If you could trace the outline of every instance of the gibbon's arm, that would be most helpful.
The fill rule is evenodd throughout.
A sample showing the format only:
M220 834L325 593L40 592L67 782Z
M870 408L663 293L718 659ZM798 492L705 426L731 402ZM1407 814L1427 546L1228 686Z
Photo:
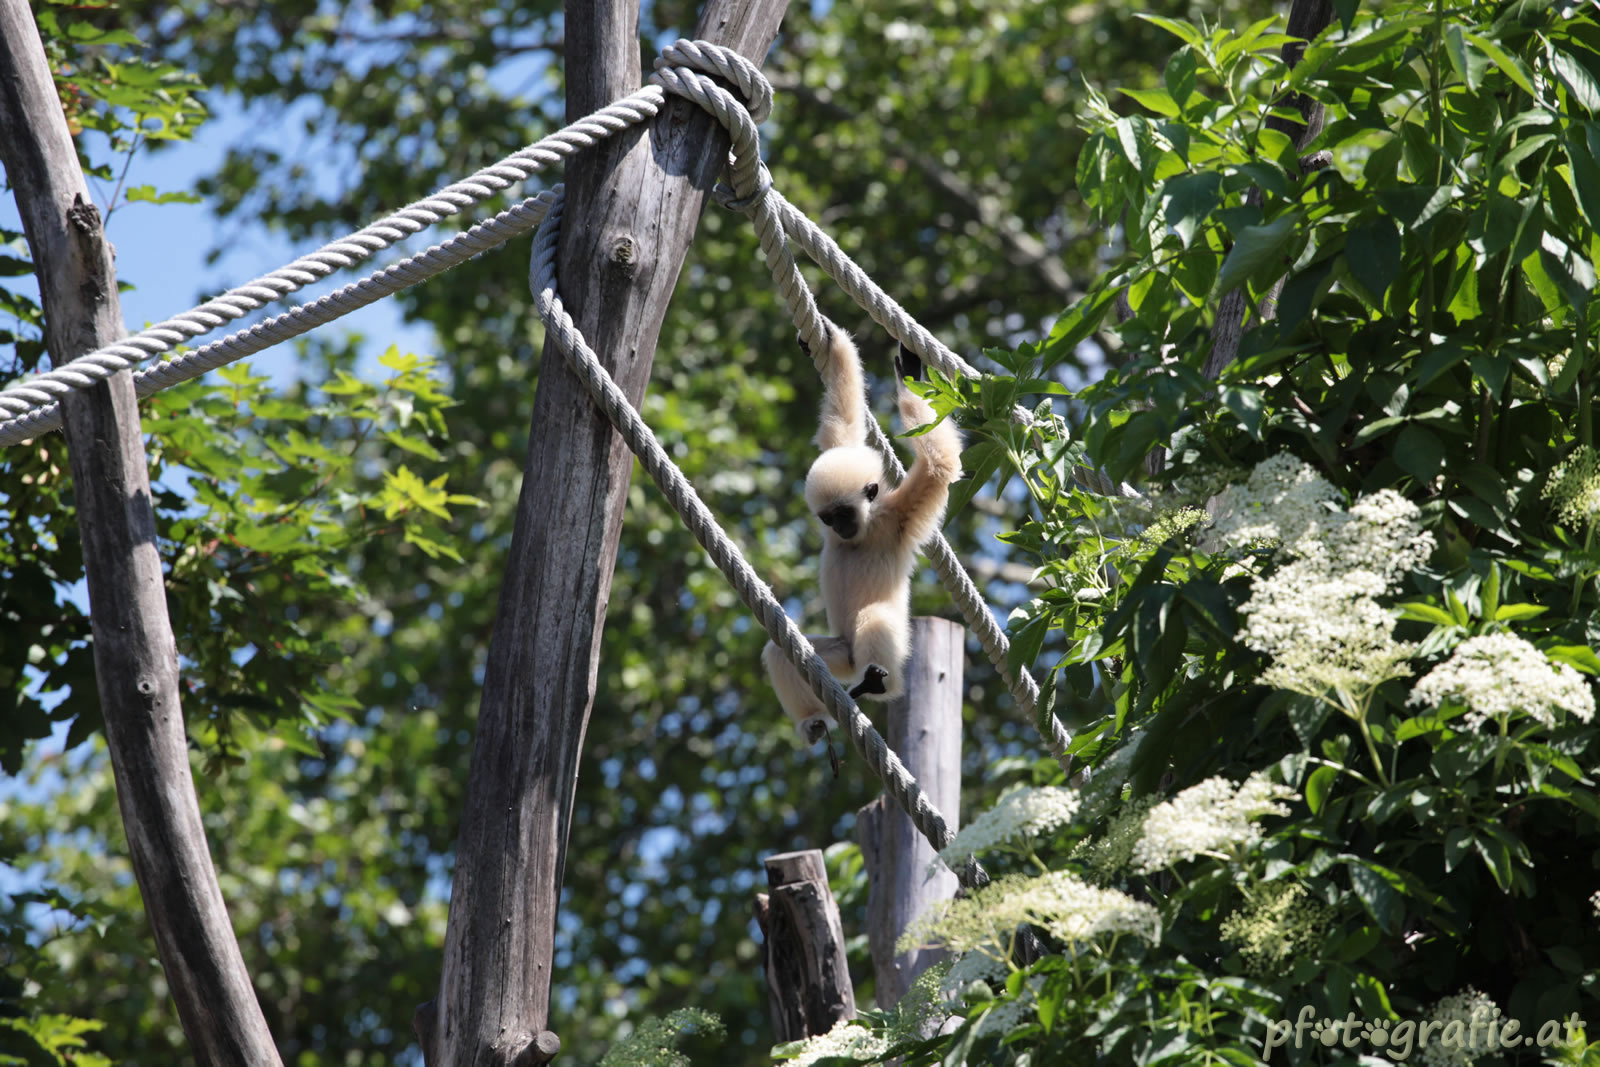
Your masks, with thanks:
M942 524L950 485L961 477L962 438L954 422L947 418L927 433L908 439L917 456L904 481L886 496L881 506L898 518L904 544L920 546L932 538ZM907 389L903 381L899 384L898 405L904 429L909 429L933 422L936 416L931 406L921 397ZM903 350L896 363L903 376L919 376L920 364L913 355Z
M843 446L865 445L867 441L865 394L863 375L859 354L852 340L836 325L828 323L829 350L828 361L823 371L825 391L815 443L822 450ZM811 355L805 341L800 339L802 350Z

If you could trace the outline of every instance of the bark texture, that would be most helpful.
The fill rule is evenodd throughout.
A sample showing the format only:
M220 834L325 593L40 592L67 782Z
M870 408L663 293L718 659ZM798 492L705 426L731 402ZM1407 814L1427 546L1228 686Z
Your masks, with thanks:
M97 687L130 855L169 987L196 1060L208 1064L276 1065L280 1062L238 949L213 868L193 786L179 692L176 647L167 611L144 448L131 374L125 371L92 388L64 397L62 407L89 597ZM30 9L22 0L0 0L0 154L21 215L39 282L48 352L57 365L124 336L112 252L86 185Z
M528 456L487 669L461 833L436 1019L424 1051L432 1065L515 1063L547 1031L555 922L578 767L597 678L600 640L633 457L547 341L538 383ZM563 302L602 361L635 405L645 393L661 323L705 201L728 156L729 138L713 117L682 100L672 102L647 129L630 131L578 156L569 164L558 270ZM636 1L598 0L567 5L568 119L577 119L636 89L642 83ZM710 0L694 35L736 49L759 64L777 33L784 0Z

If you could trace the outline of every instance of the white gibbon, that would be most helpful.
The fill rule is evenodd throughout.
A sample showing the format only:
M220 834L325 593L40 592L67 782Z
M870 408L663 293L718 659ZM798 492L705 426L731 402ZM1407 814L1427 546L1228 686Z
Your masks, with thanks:
M903 693L903 674L910 650L910 582L919 549L936 535L942 524L951 484L961 477L962 437L950 418L909 441L917 456L902 483L884 492L882 456L868 444L866 399L860 357L851 339L830 323L828 364L824 373L825 391L816 443L823 451L806 476L806 506L824 523L820 578L831 636L807 636L832 673L859 701L864 695L887 701ZM806 741L818 740L835 723L822 702L776 644L768 641L761 658L780 701ZM896 359L898 406L904 430L934 422L935 414L929 403L906 387L905 377L921 378L921 361L903 345Z

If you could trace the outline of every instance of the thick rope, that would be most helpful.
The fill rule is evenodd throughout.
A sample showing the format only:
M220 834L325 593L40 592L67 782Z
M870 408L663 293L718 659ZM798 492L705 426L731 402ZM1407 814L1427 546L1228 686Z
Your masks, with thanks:
M785 231L800 233L802 246L873 318L948 376L977 376L979 372L942 344L871 280L832 240L776 192L759 161L759 144L754 117L731 93L713 81L680 70L678 79L664 84L669 92L686 97L718 117L729 128L735 158L729 169L733 196L752 222L773 280L812 356L818 372L824 372L829 350L827 326L788 246ZM1013 670L1008 661L1009 641L942 533L925 548L938 576L1010 690L1020 710L1038 725L1036 711L1039 689L1030 672ZM870 410L866 420L871 444L881 453L892 478L898 483L907 473L887 436ZM1070 735L1053 713L1041 737L1064 766ZM751 64L747 76L765 80Z
M534 229L542 221L555 194L546 190L444 242L289 311L133 374L136 395L142 398L258 352L302 334L452 268L492 248ZM62 419L58 403L51 403L14 419L0 421L0 446L10 445L61 427Z
M0 417L11 421L72 391L85 388L277 300L338 270L364 261L377 252L502 191L586 147L590 147L656 115L666 101L662 87L650 85L405 208L214 299L112 344L67 362L46 373L8 385L0 394Z
M836 720L842 723L871 770L936 850L942 850L954 836L939 811L931 804L917 782L828 669L804 635L786 615L771 590L725 532L583 338L559 297L555 265L562 206L558 198L536 235L530 270L530 286L548 333L598 407L606 414L657 486L766 631L802 673ZM958 873L964 885L975 886L985 879L974 863Z

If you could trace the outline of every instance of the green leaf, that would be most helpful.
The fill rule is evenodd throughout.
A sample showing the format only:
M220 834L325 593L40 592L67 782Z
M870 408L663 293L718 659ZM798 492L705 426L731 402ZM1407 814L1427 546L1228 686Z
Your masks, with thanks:
M1458 625L1457 620L1450 614L1434 605L1418 602L1408 602L1397 605L1402 618L1431 623L1442 626L1451 627Z
M1443 465L1445 454L1444 445L1434 433L1419 424L1413 423L1404 428L1395 440L1394 460L1421 484L1426 485L1431 483Z
M1320 766L1308 777L1305 794L1308 805L1313 814L1319 814L1338 776L1338 769L1330 766Z
M1550 44L1547 53L1553 70L1568 92L1571 99L1591 114L1600 113L1600 86L1586 68L1568 53Z
M1245 227L1229 252L1218 275L1215 291L1219 293L1230 291L1275 262L1284 260L1290 243L1302 218L1298 211L1289 211L1269 224Z
M1387 219L1381 219L1352 229L1346 235L1345 256L1351 275L1366 290L1376 304L1381 307L1385 296L1399 269L1401 258L1401 238L1394 224Z
M1457 75L1466 85L1469 91L1476 93L1480 85L1486 62L1482 54L1475 49L1470 48L1464 39L1461 27L1453 20L1445 28L1444 38L1449 59Z
M1169 60L1164 71L1164 83L1172 99L1181 111L1195 91L1197 72L1197 62L1193 49L1187 46L1178 50Z
M1178 37L1187 44L1201 48L1204 43L1204 38L1199 30L1191 24L1179 20L1142 13L1136 13L1135 16L1161 28Z
M1165 89L1124 89L1118 90L1148 109L1168 118L1178 117L1182 112L1177 103Z
M1530 73L1525 65L1521 60L1509 55L1495 43L1482 36L1469 32L1464 32L1464 37L1486 56L1512 81L1528 95L1537 99L1538 95L1532 83Z
M1392 935L1398 933L1404 917L1404 901L1401 891L1404 883L1395 872L1376 864L1355 860L1348 864L1352 887L1368 912L1384 931Z
M1161 203L1164 218L1178 235L1184 248L1189 247L1196 233L1209 215L1220 203L1221 174L1214 171L1203 171L1199 173L1178 175L1164 182Z
M1221 399L1230 412L1234 414L1244 429L1253 438L1261 440L1260 427L1263 411L1262 390L1253 387L1228 385L1221 389Z
M1549 610L1548 606L1528 603L1503 604L1491 612L1486 608L1484 613L1496 621L1517 621L1536 617L1543 614Z

